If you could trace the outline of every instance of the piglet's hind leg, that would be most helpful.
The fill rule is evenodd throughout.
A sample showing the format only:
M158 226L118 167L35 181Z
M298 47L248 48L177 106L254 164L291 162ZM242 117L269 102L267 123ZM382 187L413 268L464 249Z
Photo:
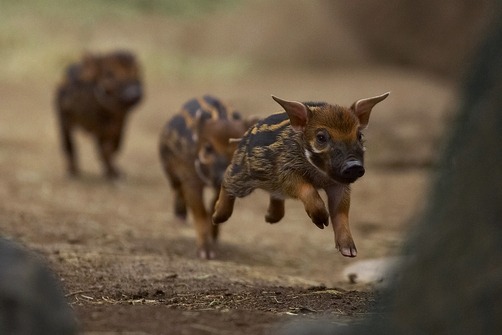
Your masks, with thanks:
M284 216L285 213L284 200L273 196L271 195L268 209L267 213L265 217L265 221L269 223L276 223L280 221Z

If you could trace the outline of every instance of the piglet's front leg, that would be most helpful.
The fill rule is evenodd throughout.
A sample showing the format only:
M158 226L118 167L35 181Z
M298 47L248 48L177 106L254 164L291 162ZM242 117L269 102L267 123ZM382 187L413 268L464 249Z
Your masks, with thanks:
M235 197L229 194L224 185L222 185L220 189L219 195L217 200L214 206L214 211L212 216L212 220L213 224L219 224L224 222L228 220L231 216L233 212L234 203L235 201Z
M329 217L327 212L323 201L316 189L310 184L306 182L303 182L296 184L293 191L293 195L304 203L305 209L312 221L318 228L322 229L329 224Z
M105 173L106 177L111 180L120 177L120 172L113 163L114 154L113 143L109 138L105 137L99 137L97 141L97 147L102 163Z
M336 185L325 189L328 197L328 206L334 232L336 247L344 257L356 257L357 253L357 250L350 231L348 215L350 206L350 187L347 185Z

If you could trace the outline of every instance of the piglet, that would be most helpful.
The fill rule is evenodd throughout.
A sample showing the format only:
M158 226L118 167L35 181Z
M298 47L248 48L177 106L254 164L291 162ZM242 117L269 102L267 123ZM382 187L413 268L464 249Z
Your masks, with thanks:
M75 129L79 128L84 130L94 138L104 170L106 177L112 179L118 177L120 173L113 161L121 145L126 121L132 109L139 103L143 96L142 82L139 63L134 55L127 51L116 51L105 54L85 54L81 60L68 66L64 74L62 82L57 86L56 101L56 107L59 124L62 145L67 162L67 171L72 176L77 176L79 172L73 135Z
M212 225L211 220L215 199L211 202L210 208L206 207L204 200L204 190L206 186L214 189L216 198L222 182L224 173L231 160L237 144L233 139L242 137L245 132L253 121L244 120L238 112L220 99L210 95L189 99L182 107L180 111L169 119L161 133L159 147L162 166L174 192L174 214L179 221L185 221L187 216L187 208L191 211L195 225L197 240L197 253L200 258L211 259L215 257L215 245L218 235L218 227Z
M358 253L349 228L350 185L364 175L364 140L362 132L368 125L370 114L374 106L386 98L390 93L385 94L355 101L349 108L322 102L301 102L284 100L273 96L272 98L284 108L285 112L274 114L260 121L247 131L241 140L230 165L226 170L212 219L214 224L221 223L229 219L233 211L235 198L245 197L258 188L270 192L269 207L264 219L271 224L281 220L284 215L284 198L294 198L302 201L309 216L315 225L322 229L326 226L331 218L337 248L343 256L355 257ZM329 212L318 192L319 189L324 189L327 195Z

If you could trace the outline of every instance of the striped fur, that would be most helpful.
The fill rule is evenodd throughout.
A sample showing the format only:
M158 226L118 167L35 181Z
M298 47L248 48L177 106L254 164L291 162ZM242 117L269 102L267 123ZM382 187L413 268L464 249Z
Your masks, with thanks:
M168 121L162 131L159 144L161 163L174 191L174 209L176 217L181 220L185 221L188 208L193 216L197 235L197 248L199 257L209 259L215 256L213 245L218 235L218 227L211 224L210 216L214 206L206 208L204 204L203 193L204 187L208 186L215 189L215 194L219 190L225 170L229 164L237 144L228 140L235 138L240 138L244 133L249 125L235 110L219 99L209 95L188 100L182 107L181 110Z
M337 247L344 256L355 257L357 252L348 225L348 213L350 205L350 185L364 174L364 146L361 132L367 125L373 106L387 97L389 93L376 97L358 100L349 108L322 102L310 102L302 103L274 98L285 110L285 112L271 115L250 128L241 140L230 165L226 171L213 217L214 224L224 222L231 216L235 199L247 196L256 188L270 192L270 204L265 218L266 222L275 223L282 219L284 212L284 198L297 198L303 202L307 213L315 224L321 229L328 225L330 216L333 225ZM328 214L323 201L318 194L317 189L324 189L328 197Z

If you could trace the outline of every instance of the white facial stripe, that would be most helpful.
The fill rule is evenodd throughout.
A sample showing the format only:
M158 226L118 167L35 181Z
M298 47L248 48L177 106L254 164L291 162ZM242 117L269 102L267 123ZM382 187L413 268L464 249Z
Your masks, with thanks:
M305 152L305 156L308 162L313 166L320 172L324 175L327 175L326 172L325 172L315 165L311 159L311 157L312 153L307 149L305 149L304 154Z
M316 148L315 143L314 141L310 142L309 142L311 149L313 153L322 153L327 151L328 150L328 146L327 146L323 149L320 150Z
M212 184L212 182L209 177L205 175L202 169L201 163L197 158L194 163L195 168L196 172L199 177L206 185L211 186Z
M323 150L319 150L314 147L316 146L311 145L312 151L312 152L316 153L320 153L324 151Z

